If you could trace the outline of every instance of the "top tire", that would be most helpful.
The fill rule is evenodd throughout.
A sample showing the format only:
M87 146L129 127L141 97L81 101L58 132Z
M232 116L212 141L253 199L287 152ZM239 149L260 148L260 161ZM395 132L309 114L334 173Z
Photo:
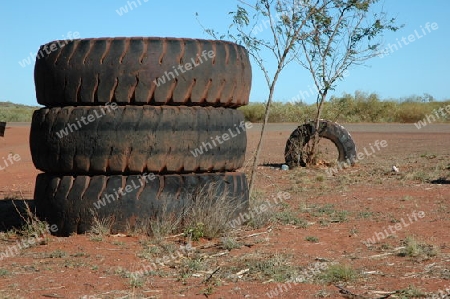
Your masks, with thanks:
M81 39L70 41L54 41L41 46L37 55L34 73L37 102L48 107L87 105L97 105L115 101L118 105L175 105L229 107L233 108L248 104L251 82L251 67L246 49L234 43L224 41L176 38L135 37L131 38L105 38Z

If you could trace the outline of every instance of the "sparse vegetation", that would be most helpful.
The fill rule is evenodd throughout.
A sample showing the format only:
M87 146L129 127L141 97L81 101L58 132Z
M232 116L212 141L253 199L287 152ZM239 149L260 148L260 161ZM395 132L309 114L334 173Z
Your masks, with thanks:
M237 203L239 200L235 198L230 198L225 192L220 192L221 185L214 183L204 186L194 193L191 202L187 207L185 217L183 220L186 234L187 231L187 235L197 239L201 237L210 238L218 237L230 230L229 222L238 215L236 212L240 210L240 208Z
M130 276L129 281L130 286L133 288L139 288L143 287L145 281L143 277L140 277Z
M253 193L252 199L250 201L250 211L257 209L260 213L254 213L253 217L248 221L247 225L252 228L257 229L265 226L273 220L275 220L275 216L276 212L274 209L268 209L263 212L260 208L263 204L266 205L267 203L265 199L267 198L265 194L258 189L255 189Z
M358 217L362 219L368 219L372 217L373 217L373 212L372 212L368 210L364 210L366 211L362 211L358 213Z
M336 210L334 205L332 204L324 204L326 205L312 207L309 211L310 214L314 217L320 218L319 222L320 221L325 224L333 222L343 222L347 221L349 214L349 212L345 210Z
M291 264L292 257L284 254L277 253L272 256L262 259L258 258L254 259L249 259L247 265L251 272L258 276L260 280L261 279L267 280L271 279L277 282L285 282L295 277L295 271Z
M430 245L425 243L419 242L416 238L412 236L408 236L403 242L405 248L398 254L401 256L416 258L428 259L437 256L439 252L437 247L433 245Z
M191 225L186 228L185 229L183 235L184 233L184 236L189 238L194 241L197 241L205 236L205 226L202 222L198 222Z
M31 122L33 111L41 107L23 105L21 104L16 104L9 102L0 102L0 121L9 122Z
M305 240L309 242L315 243L319 242L319 238L318 238L314 236L307 236L306 238L305 236Z
M290 224L290 225L294 225L302 228L306 228L308 224L305 220L301 219L300 217L290 210L286 209L277 213L276 212L275 218L280 222L285 225Z
M0 269L0 277L6 276L9 275L9 271L5 269Z
M228 250L236 249L241 247L241 245L236 238L229 237L225 237L223 238L222 239L222 248Z
M343 123L356 123L360 122L373 123L389 123L393 122L402 123L414 123L423 119L430 114L436 109L450 105L450 100L425 102L425 97L412 96L407 98L399 99L389 99L383 100L376 94L368 94L358 91L354 95L346 94L340 97L332 97L329 102L325 102L322 118ZM297 123L314 119L315 104L273 102L269 118L269 122L295 122ZM253 122L261 122L264 116L264 103L253 102L247 106L238 108L244 113L247 120ZM450 113L445 116L440 118L435 122L450 122Z
M95 215L94 216L94 224L91 228L89 232L92 241L102 241L104 237L109 235L111 231L111 228L113 223L113 219L110 217L99 219L99 217Z
M34 238L39 241L36 245L40 245L47 244L48 240L49 226L47 222L43 221L36 217L35 213L32 212L27 202L25 200L23 210L24 211L20 211L18 207L13 203L16 211L25 224L19 229L14 229L7 233L10 237L14 235L18 235L24 238ZM27 245L32 246L36 244L35 243Z
M398 291L396 295L399 299L419 298L423 298L428 296L424 293L419 289L413 285L411 285L406 288Z
M162 205L162 209L160 215L150 220L148 225L148 229L144 229L144 232L147 233L157 239L160 239L164 237L169 235L178 230L182 220L182 215L177 215L168 210L168 205L166 199Z
M327 298L331 296L331 294L328 290L324 289L322 289L318 291L314 296L316 298Z
M200 256L196 255L196 256L186 259L181 260L181 265L178 271L179 273L179 278L182 282L183 281L190 277L197 271L204 271L206 267L206 264L204 260Z
M330 265L328 268L317 275L317 279L326 283L330 283L349 282L354 281L358 276L357 271L352 268L352 267L348 265L334 264L335 265Z
M60 250L56 250L54 251L49 253L48 256L50 258L62 258L66 256L68 254L64 251Z

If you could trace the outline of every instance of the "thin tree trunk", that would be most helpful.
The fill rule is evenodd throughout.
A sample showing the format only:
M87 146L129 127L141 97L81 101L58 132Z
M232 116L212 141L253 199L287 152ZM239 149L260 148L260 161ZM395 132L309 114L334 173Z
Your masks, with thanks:
M274 90L279 74L281 71L280 67L275 74L274 79L270 87L269 95L268 100L266 106L264 118L262 125L260 137L253 160L251 173L249 185L249 197L251 198L256 177L256 172L258 164L259 157L262 146L264 133L265 133L265 128L269 118L269 114L272 101L273 97Z
M311 149L308 155L308 160L309 164L315 164L316 162L317 152L320 135L319 137L319 129L321 116L323 105L326 99L327 93L327 91L324 91L324 92L320 94L320 99L316 116L315 123L315 132Z

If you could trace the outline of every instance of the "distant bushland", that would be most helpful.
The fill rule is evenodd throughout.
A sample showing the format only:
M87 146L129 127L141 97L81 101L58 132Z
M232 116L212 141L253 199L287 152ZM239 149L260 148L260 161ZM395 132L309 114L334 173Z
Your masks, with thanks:
M432 96L426 94L422 96L414 96L398 99L389 99L381 100L379 96L375 93L369 94L357 91L354 95L346 94L340 97L331 97L329 101L325 103L322 118L343 123L414 123L425 118L427 115L434 114L437 109L444 108L450 104L450 99L445 101L435 101ZM289 102L285 103L279 102L274 102L269 117L269 122L302 122L314 119L316 105L299 102ZM256 122L262 122L265 104L263 103L251 103L247 106L237 108L243 112L247 121ZM438 122L450 122L450 113L441 113L445 116L439 118Z
M424 119L431 114L435 114L436 110L450 106L450 99L443 101L435 101L432 96L426 94L422 96L413 95L409 97L398 99L381 99L376 93L368 94L357 91L354 95L346 94L340 97L331 97L330 101L326 102L322 118L343 123L414 123ZM274 102L271 111L269 118L269 122L294 122L298 123L314 119L315 111L316 107L315 104L307 104L300 102ZM0 121L9 122L31 122L33 111L41 107L35 106L30 106L8 102L0 102ZM246 120L257 123L262 121L264 115L265 105L264 103L251 102L249 105L237 108L244 113ZM438 118L436 122L443 122L450 123L450 113L444 112L442 117Z
M31 122L33 111L40 108L36 106L29 106L20 104L16 104L9 102L0 102L0 122Z

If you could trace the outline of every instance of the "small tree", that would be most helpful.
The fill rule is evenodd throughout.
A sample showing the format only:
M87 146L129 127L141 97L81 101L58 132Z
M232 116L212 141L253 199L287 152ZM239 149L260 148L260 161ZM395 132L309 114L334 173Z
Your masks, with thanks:
M236 42L245 46L263 73L269 90L260 137L253 159L249 188L251 194L253 189L258 161L275 88L280 74L289 63L296 60L311 73L319 93L317 100L316 124L319 124L322 108L329 91L333 88L336 81L343 77L344 72L350 65L360 63L376 55L379 51L380 43L370 43L375 38L385 31L398 29L393 26L394 19L385 22L385 16L382 12L379 18L375 13L373 22L366 25L362 24L369 14L369 8L379 0L255 0L256 4L252 5L242 0L237 0L254 12L250 18L248 10L239 4L236 11L230 13L233 17L233 22L227 34L219 36L214 30L204 28L205 32L217 39L229 38ZM274 58L276 62L276 69L271 73L263 59L263 50L268 51ZM317 133L311 152L315 153L319 137ZM367 39L367 45L362 46ZM265 35L264 31L271 33Z
M229 12L233 17L233 22L227 35L218 36L218 33L211 29L204 29L206 33L217 39L222 39L228 37L237 43L245 46L250 54L254 59L259 68L263 71L269 92L265 109L265 114L258 144L253 157L251 175L249 185L249 192L252 194L255 179L259 156L261 150L265 128L269 118L270 109L276 85L280 74L287 65L296 59L301 48L300 41L313 35L313 29L305 28L308 20L319 11L325 7L325 4L320 4L320 0L310 1L286 0L258 0L254 6L243 1L239 1L253 10L253 13L250 19L248 10L238 4L236 12ZM263 59L262 54L263 49L268 50L276 62L276 70L271 73ZM271 34L260 34L265 31Z
M342 79L350 66L363 64L367 60L376 56L380 53L382 44L380 38L385 31L395 31L401 27L395 26L395 18L388 19L385 12L371 12L374 5L380 0L324 0L324 8L315 11L306 21L304 28L315 33L307 35L304 39L299 40L302 50L301 54L296 57L301 66L308 70L311 75L318 93L316 102L317 108L315 119L315 128L319 128L323 105L327 98L329 91L333 90L338 80ZM307 153L307 164L315 164L319 139L319 130L316 131L312 144Z

